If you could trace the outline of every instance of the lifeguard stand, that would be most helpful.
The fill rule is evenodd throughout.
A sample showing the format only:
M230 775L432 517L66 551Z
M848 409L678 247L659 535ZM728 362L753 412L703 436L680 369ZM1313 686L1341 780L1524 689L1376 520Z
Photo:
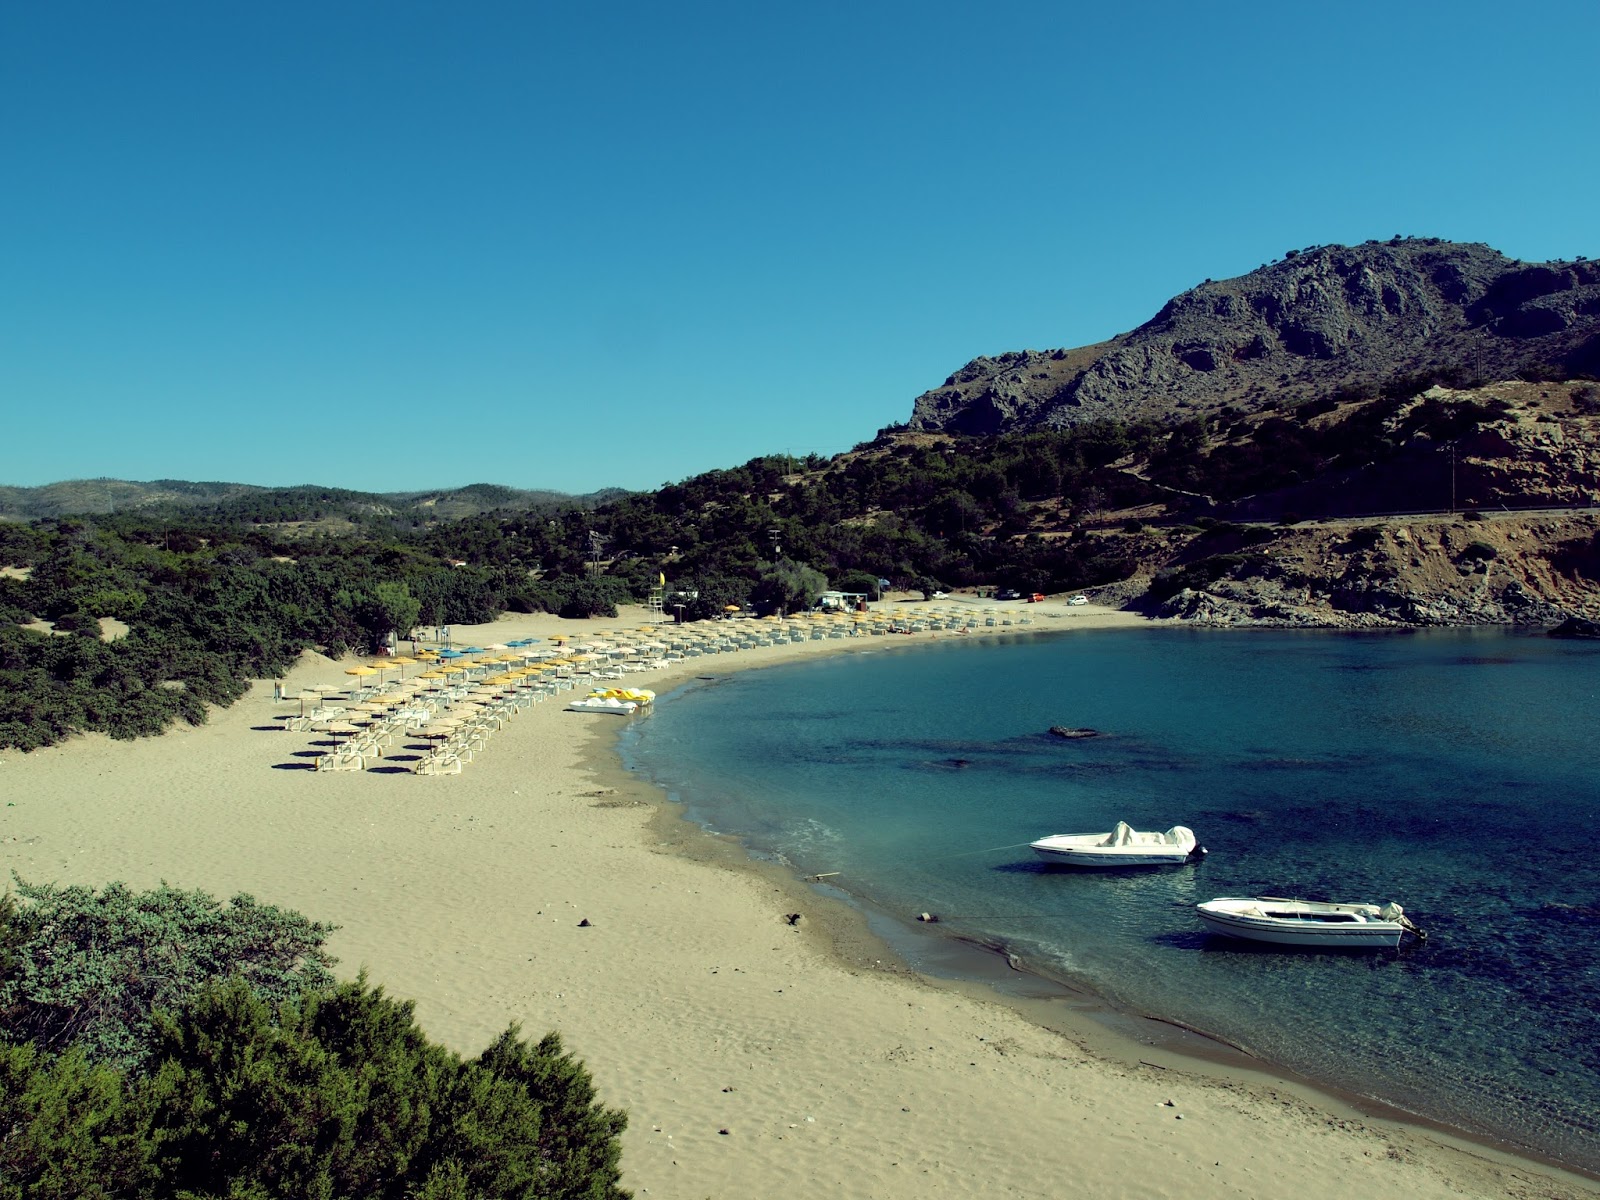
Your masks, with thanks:
M666 583L664 573L659 577L658 584L651 588L647 598L646 605L652 624L661 624L664 619L664 600L666 589Z

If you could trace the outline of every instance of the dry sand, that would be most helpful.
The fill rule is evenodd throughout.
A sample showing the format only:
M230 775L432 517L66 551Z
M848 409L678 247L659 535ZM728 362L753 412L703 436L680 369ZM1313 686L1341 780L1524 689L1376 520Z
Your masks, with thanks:
M0 770L0 864L30 881L199 887L222 897L242 892L341 926L329 943L346 975L364 969L392 995L411 998L429 1035L472 1054L513 1021L533 1036L554 1028L593 1071L603 1102L628 1110L623 1184L651 1200L751 1197L1150 1197L1597 1196L1590 1181L1357 1111L1278 1077L1228 1070L1135 1041L1114 1042L1056 1003L1055 1033L982 988L935 985L895 964L850 911L805 883L744 861L737 847L680 822L649 788L625 775L611 752L617 718L566 712L554 701L521 712L458 777L301 770L316 735L284 732L270 682L203 726L131 744L91 736L29 755L6 751ZM913 643L926 635L807 643L693 660L677 679L822 653ZM637 611L606 623L523 617L454 632L459 644L639 625ZM1034 631L1138 622L1121 613L1046 603L1028 608ZM347 684L342 665L308 655L286 685ZM626 680L665 693L674 677L661 672Z

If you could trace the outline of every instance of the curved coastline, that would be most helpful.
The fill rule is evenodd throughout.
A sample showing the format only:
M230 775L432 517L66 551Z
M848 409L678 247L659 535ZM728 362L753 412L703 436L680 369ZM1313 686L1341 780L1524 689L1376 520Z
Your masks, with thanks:
M616 726L547 703L518 716L460 777L301 771L299 738L283 734L267 683L204 726L133 744L90 737L31 755L0 755L2 864L28 879L149 886L163 879L227 896L241 890L342 926L329 945L347 975L363 969L393 994L413 999L429 1035L471 1054L513 1020L532 1033L554 1028L590 1068L605 1102L629 1110L623 1184L652 1199L822 1189L847 1197L1092 1194L1361 1196L1600 1196L1594 1182L1519 1153L1503 1153L1310 1086L1204 1042L1103 1010L1093 998L1012 972L990 950L964 948L993 967L994 980L908 967L860 904L747 855L738 840L699 829L618 758ZM660 692L707 670L725 674L819 652L889 649L921 639L874 638L774 647L690 662L645 679ZM460 635L492 640L573 629L552 618L514 618ZM307 660L289 684L341 683L344 664ZM1034 630L1099 624L1096 614L1062 608ZM1144 619L1110 612L1108 622L1144 625Z
M865 896L852 893L848 883L806 875L782 861L753 853L737 836L718 832L693 821L685 801L634 775L621 752L622 728L594 747L590 765L597 778L619 790L631 789L660 808L656 826L664 832L684 825L699 834L672 838L678 854L783 881L786 907L812 905L806 915L823 923L825 950L851 968L912 975L923 982L982 1002L1002 1005L1038 1027L1065 1038L1095 1058L1122 1068L1181 1072L1219 1087L1254 1089L1275 1098L1287 1091L1339 1121L1369 1121L1396 1131L1418 1131L1468 1155L1485 1155L1510 1167L1536 1165L1585 1189L1600 1181L1600 1175L1485 1132L1460 1128L1399 1106L1379 1096L1353 1091L1307 1076L1202 1027L1120 1006L1081 980L1066 978L1016 954L1006 944L981 940L884 909ZM667 680L664 702L714 678L686 674ZM791 660L725 665L716 674L781 667ZM878 647L849 647L865 654Z
M830 950L844 963L910 973L927 983L1005 1007L1100 1058L1130 1069L1140 1067L1187 1072L1219 1086L1260 1088L1275 1096L1287 1090L1342 1120L1373 1121L1398 1130L1420 1131L1470 1155L1487 1155L1509 1166L1534 1164L1586 1189L1600 1176L1489 1133L1459 1128L1398 1106L1380 1096L1349 1091L1302 1074L1197 1026L1120 1007L1078 980L1068 980L1017 957L1004 945L983 943L881 909L840 882L825 883L789 869L786 864L754 857L738 839L694 824L681 801L645 781L667 821L689 824L716 849L709 856L731 868L785 874L794 904L808 899L826 913ZM734 672L775 668L800 657L797 653L761 662L713 659L694 670L679 671L662 680L664 701L703 682ZM610 783L639 785L620 755L621 729L598 749L592 768ZM1059 625L984 630L979 636L1067 631ZM891 643L846 644L834 651L864 653L901 648L898 639ZM1151 624L1142 617L1131 622L1087 621L1080 628ZM912 947L941 946L931 957L945 961L931 968L928 956ZM690 840L679 847L690 858L702 857Z

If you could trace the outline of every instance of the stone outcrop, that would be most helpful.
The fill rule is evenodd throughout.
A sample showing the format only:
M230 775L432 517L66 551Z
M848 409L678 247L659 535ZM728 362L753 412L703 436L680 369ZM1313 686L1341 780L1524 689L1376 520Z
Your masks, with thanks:
M973 360L914 402L911 431L980 434L1077 425L1098 418L1169 420L1229 407L1237 413L1327 396L1343 388L1370 387L1403 372L1455 371L1463 378L1510 378L1529 371L1573 375L1600 370L1600 262L1524 264L1485 246L1426 239L1396 239L1386 243L1309 248L1235 279L1206 282L1170 300L1149 322L1104 344L1068 350L1018 351Z
M1276 520L1284 512L1331 517L1378 512L1480 509L1486 511L1595 504L1600 498L1600 384L1580 382L1539 384L1505 382L1467 391L1433 387L1396 408L1384 426L1398 439L1414 408L1430 401L1500 408L1504 414L1462 437L1446 443L1416 436L1393 458L1316 478L1303 484L1226 504L1222 514L1233 520Z
M1570 618L1600 618L1600 513L1505 514L1472 520L1459 515L1366 522L1317 522L1281 530L1259 558L1200 587L1184 588L1158 602L1134 603L1154 616L1211 625L1362 628L1485 625L1559 626ZM1201 551L1192 547L1185 556L1192 561Z

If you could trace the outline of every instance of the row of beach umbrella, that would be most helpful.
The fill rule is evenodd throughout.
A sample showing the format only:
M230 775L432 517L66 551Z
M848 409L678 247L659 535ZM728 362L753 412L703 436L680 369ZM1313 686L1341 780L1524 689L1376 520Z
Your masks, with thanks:
M417 651L415 656L394 656L352 666L344 673L360 679L376 677L380 686L386 685L385 675L393 670L399 680L406 681L405 668L412 665L425 668L410 680L437 681L480 670L519 668L537 669L580 665L608 657L625 657L664 653L676 647L743 640L769 632L848 627L871 628L924 619L981 618L995 615L995 609L920 608L900 611L879 609L868 612L807 612L784 616L770 615L757 621L734 623L696 623L664 633L649 624L632 629L585 634L580 642L567 635L553 635L547 644L532 636L492 645ZM341 689L324 687L306 690L327 692Z

